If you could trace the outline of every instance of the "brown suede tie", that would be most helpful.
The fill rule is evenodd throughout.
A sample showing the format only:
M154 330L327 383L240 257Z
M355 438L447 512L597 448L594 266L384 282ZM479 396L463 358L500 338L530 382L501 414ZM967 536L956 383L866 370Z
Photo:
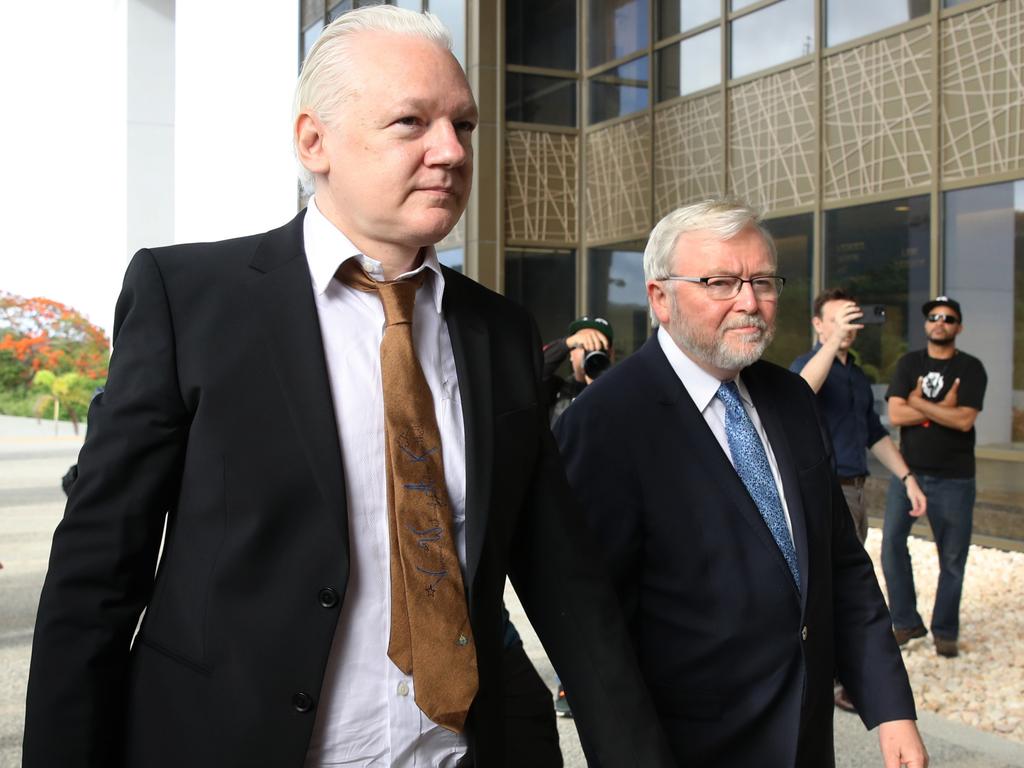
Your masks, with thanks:
M386 324L381 346L381 369L385 423L386 466L390 538L391 626L388 656L405 674L413 676L416 704L435 723L455 732L461 732L471 703L478 689L477 659L468 614L464 584L452 532L452 515L444 478L440 435L435 416L432 396L415 352L411 326L417 288L422 284L425 273L403 280L379 282L372 279L354 259L349 259L338 269L337 278L355 289L378 293L383 305Z

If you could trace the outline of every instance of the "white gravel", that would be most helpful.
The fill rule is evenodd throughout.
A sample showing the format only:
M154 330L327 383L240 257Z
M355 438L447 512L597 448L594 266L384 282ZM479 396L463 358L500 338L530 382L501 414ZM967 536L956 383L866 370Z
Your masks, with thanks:
M960 621L960 655L952 660L935 654L931 636L910 641L903 652L918 708L1024 743L1024 573L1024 554L972 546L967 563ZM918 609L928 627L935 593L938 565L934 542L911 536L909 544L918 596ZM880 585L885 584L880 561L881 530L872 528L869 533L865 547L872 558Z

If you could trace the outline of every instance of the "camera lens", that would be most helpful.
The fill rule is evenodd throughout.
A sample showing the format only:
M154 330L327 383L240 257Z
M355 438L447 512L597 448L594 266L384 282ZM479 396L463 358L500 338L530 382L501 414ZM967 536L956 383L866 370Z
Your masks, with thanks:
M594 350L586 353L583 365L585 374L591 379L595 379L610 366L610 359L608 353L603 350Z

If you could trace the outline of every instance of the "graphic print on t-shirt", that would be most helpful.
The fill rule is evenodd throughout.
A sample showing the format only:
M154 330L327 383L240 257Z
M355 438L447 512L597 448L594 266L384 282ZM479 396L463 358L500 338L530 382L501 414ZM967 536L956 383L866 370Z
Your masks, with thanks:
M931 371L925 375L922 381L922 391L925 396L930 399L936 399L943 388L944 384L944 378L941 371Z

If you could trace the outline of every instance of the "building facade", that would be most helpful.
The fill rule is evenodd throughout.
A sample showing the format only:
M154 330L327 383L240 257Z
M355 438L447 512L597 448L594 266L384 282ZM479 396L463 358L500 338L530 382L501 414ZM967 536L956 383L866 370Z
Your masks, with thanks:
M726 192L743 197L764 211L779 248L779 270L788 280L780 305L779 333L767 357L785 365L811 345L810 302L821 288L843 285L865 303L886 305L887 323L862 330L856 349L881 398L895 363L905 351L925 345L920 304L942 292L960 300L966 317L959 345L982 359L990 375L986 404L977 424L979 469L977 534L1024 539L1024 381L1024 0L433 0L398 0L401 6L430 9L449 24L481 109L473 199L461 226L441 245L442 260L521 302L534 313L545 339L561 335L571 319L584 312L606 315L614 325L618 354L634 352L649 334L641 255L647 234L660 217L679 205ZM314 41L323 24L355 2L301 1L302 50Z

